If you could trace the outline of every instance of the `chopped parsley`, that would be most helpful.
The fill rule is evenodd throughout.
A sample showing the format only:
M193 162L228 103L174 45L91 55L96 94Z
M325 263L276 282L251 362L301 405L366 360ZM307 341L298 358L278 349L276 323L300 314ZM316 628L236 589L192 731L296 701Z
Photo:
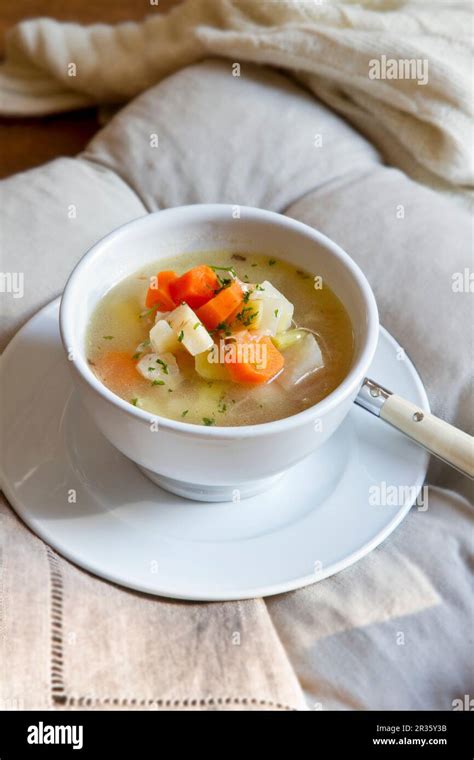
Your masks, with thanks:
M132 405L136 406L138 401L138 398L133 398L135 399L131 399L130 402Z
M103 339L106 340L111 340L115 337L111 335L106 335L108 336L103 336Z
M185 410L181 413L181 416L184 417L188 414L189 410L187 409Z
M271 266L275 265L277 263L276 260L277 259L269 259L268 264Z
M224 322L222 322L218 324L214 330L210 330L211 334L215 334L217 332L223 331L226 336L230 336L232 334L230 328L228 324Z
M218 276L219 284L220 287L214 290L214 295L218 294L223 290L228 287L232 284L233 280L232 278L226 278L220 276L220 275L216 275Z
M236 272L233 266L212 266L211 264L210 268L215 272L221 271L225 271L230 272L230 273L233 277L237 276Z
M255 290L259 291L263 291L266 289L264 288L259 284L257 284L256 283Z
M195 323L193 327L193 330L196 330L200 325L201 327L201 321L200 323L199 321Z
M158 310L158 304L156 304L156 305L139 315L139 319L144 319L146 318Z
M223 289L231 285L233 279L237 277L236 271L233 266L209 266L216 275L218 279L220 287L213 293L217 294ZM223 276L218 273L223 272L230 274L232 276Z
M250 295L250 291L246 291L243 296L243 302L246 303L248 302Z
M279 310L278 308L274 310L274 316L277 317L278 317Z
M152 382L152 386L161 386L165 385L165 382L162 380L153 380Z
M167 363L163 360L161 359L157 359L156 362L162 366L164 374L169 374L168 371L168 367Z
M154 367L148 367L148 372L153 372L157 369Z
M227 407L226 403L224 403L223 399L221 399L218 404L218 412L220 413L224 413L227 411Z
M181 342L182 342L184 337L184 333L183 330L181 330L178 336L178 341Z
M243 310L236 315L236 319L240 321L245 326L250 326L252 322L257 316L257 311L251 306L247 306Z
M136 352L138 353L135 353L132 357L133 360L138 360L141 355L141 352Z
M207 417L203 417L202 420L204 425L207 426L212 426L214 423L215 425L215 420L212 419Z

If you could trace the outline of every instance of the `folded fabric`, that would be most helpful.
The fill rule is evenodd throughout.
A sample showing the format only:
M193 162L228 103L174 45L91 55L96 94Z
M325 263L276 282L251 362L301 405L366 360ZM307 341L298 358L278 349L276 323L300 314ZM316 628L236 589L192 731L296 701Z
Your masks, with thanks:
M467 0L427 2L420 0L366 0L362 2L261 2L257 0L188 0L167 14L150 17L140 23L123 23L113 27L101 24L86 27L44 19L23 21L7 35L6 61L0 68L0 113L4 115L39 115L95 104L124 102L180 68L210 55L229 57L229 88L237 86L235 79L245 75L245 62L252 61L286 69L320 99L349 119L378 145L388 162L399 167L417 179L443 189L456 188L460 194L474 185L471 121L471 5Z

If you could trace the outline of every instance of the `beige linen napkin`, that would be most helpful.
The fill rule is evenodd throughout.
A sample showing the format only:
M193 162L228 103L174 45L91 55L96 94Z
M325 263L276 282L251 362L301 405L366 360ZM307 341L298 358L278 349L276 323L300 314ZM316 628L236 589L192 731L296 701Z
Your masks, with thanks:
M322 101L349 119L375 142L388 160L416 178L444 188L467 188L473 186L472 137L471 36L472 26L471 3L463 0L453 3L446 0L366 0L362 2L268 2L261 0L188 0L165 15L150 17L140 23L123 23L113 27L99 23L88 27L45 19L23 21L7 35L6 62L0 68L0 113L16 115L45 114L96 103L124 102L180 68L210 55L230 57L236 77L243 62L254 61L286 69Z

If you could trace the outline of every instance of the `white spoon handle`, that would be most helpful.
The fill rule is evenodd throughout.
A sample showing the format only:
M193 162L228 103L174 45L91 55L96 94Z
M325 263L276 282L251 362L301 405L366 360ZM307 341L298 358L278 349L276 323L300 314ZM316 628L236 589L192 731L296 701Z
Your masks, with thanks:
M469 477L474 479L474 438L444 421L403 398L386 390L373 381L366 378L357 400L361 405L373 412L418 443L435 455Z

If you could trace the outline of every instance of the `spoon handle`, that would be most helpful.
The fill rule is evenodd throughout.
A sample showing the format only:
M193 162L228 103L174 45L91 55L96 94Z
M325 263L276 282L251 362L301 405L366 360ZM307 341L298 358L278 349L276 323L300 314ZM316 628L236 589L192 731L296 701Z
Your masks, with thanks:
M366 377L356 399L357 403L378 416L399 430L433 454L469 477L474 479L474 437L460 430L405 399L384 388L374 381Z

